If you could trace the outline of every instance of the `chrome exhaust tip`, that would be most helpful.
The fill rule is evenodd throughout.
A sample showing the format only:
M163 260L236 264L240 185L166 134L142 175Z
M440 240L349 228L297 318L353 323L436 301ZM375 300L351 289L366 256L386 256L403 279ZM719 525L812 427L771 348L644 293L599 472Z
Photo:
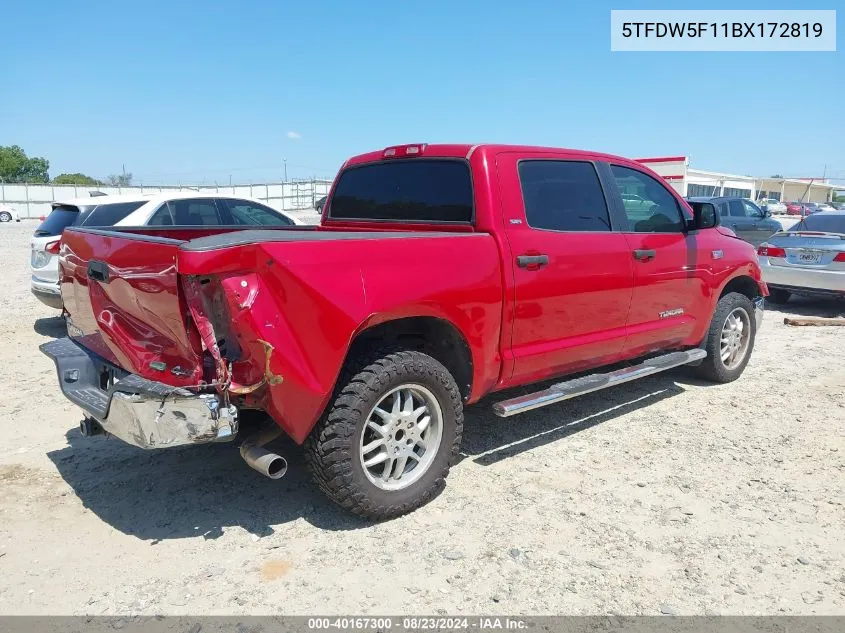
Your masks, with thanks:
M285 458L277 454L267 451L263 446L280 436L282 432L281 428L273 425L248 437L240 446L239 450L242 457L249 466L266 477L276 480L281 478L287 473L287 462Z
M245 445L240 447L240 453L245 462L252 468L266 477L277 480L283 477L287 471L287 462L285 458L277 454L268 451L260 446L251 446Z

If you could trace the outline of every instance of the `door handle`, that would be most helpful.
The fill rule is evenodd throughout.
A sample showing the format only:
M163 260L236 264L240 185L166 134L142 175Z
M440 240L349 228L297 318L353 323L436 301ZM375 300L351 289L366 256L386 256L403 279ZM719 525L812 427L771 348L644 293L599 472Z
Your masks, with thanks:
M87 275L89 279L106 283L109 281L109 268L107 263L95 260L90 260L87 269Z
M521 255L517 257L517 265L522 268L537 269L542 266L548 264L549 260L548 255Z
M640 261L646 261L655 258L656 255L656 251L652 249L634 249L633 254L634 258Z

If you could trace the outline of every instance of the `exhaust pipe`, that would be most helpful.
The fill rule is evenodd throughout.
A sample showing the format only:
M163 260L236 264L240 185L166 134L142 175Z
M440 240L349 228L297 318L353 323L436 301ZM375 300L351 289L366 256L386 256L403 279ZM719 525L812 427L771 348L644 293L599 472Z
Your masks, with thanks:
M285 458L277 454L268 451L262 447L282 434L281 429L274 424L272 427L259 432L247 438L241 445L239 449L241 456L250 467L268 478L276 480L281 478L287 473L287 462Z
M103 434L104 430L98 422L92 418L85 417L80 423L79 428L81 434L85 437L92 437L96 435Z

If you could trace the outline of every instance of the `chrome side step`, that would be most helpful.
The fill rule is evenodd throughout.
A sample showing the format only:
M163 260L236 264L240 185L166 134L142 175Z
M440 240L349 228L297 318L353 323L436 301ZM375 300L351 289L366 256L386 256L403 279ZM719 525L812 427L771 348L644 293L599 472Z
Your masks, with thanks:
M500 402L493 405L493 412L500 417L507 417L545 406L557 403L578 396L641 378L705 358L707 354L704 349L697 348L686 351L675 352L649 359L640 364L603 374L595 374L555 384L544 390Z

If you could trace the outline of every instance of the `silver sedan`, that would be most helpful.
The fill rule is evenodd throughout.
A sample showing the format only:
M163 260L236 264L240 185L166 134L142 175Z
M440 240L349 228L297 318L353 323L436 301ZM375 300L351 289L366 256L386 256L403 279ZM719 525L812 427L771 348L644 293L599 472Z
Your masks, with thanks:
M824 296L845 298L845 211L826 211L808 216L787 230L776 233L759 246L758 255L764 279L771 291L767 300L773 303L785 303L792 294Z

